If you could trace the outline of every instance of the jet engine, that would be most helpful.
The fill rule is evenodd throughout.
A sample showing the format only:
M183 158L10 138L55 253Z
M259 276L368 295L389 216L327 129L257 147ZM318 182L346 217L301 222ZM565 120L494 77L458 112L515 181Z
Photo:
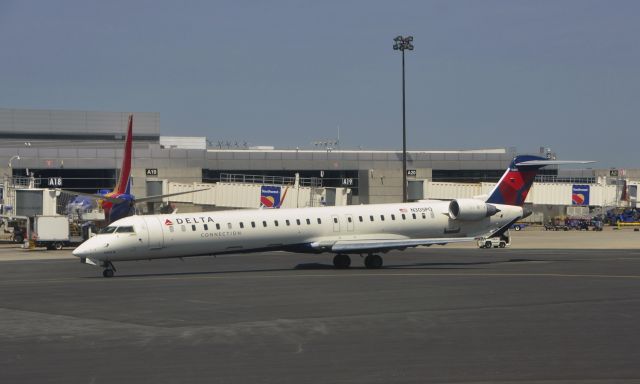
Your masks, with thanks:
M473 199L455 199L450 202L449 207L448 214L451 219L467 221L477 221L494 215L500 211L498 208L481 200Z

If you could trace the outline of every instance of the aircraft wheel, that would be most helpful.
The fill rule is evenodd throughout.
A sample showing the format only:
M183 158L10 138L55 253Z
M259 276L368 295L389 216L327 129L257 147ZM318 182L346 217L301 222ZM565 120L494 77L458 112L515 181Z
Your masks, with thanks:
M103 271L103 277L108 278L109 278L114 276L114 272L113 269L110 269L108 268Z
M340 269L345 269L350 267L351 261L350 257L348 255L342 254L338 254L334 257L333 261L334 267Z
M369 256L365 257L364 264L365 262L365 267L371 269L377 269L381 268L383 264L383 260L381 256L377 255L367 255Z

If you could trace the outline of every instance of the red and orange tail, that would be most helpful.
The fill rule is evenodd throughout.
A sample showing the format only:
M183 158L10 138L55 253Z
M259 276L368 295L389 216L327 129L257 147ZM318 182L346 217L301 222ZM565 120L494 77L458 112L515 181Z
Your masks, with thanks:
M130 179L131 168L132 154L132 138L133 118L133 114L130 113L128 123L128 130L125 143L123 159L119 177L116 185L113 192L117 194L124 194L122 193L130 194L130 188L131 184Z

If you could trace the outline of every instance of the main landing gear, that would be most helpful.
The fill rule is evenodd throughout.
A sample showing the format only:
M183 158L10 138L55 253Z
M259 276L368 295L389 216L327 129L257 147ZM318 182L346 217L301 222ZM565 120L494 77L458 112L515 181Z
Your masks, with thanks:
M345 254L338 254L334 257L333 261L334 267L338 269L344 269L349 268L351 264L351 260L349 256Z
M105 268L103 271L103 277L108 278L113 277L116 270L114 265L109 261L103 264L103 268L104 266Z
M369 254L364 260L365 267L369 269L377 269L381 268L383 264L383 260L381 256L373 254ZM337 254L333 260L334 267L338 269L344 269L349 268L351 264L351 260L349 256L345 254Z
M383 264L383 260L381 256L373 254L369 254L371 255L366 256L364 260L365 267L371 269L377 269L381 268Z

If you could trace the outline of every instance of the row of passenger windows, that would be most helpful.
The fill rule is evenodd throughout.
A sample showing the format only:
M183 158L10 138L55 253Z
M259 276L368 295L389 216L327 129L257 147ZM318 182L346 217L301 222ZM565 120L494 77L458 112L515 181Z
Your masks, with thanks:
M268 222L263 220L263 221L257 223L254 221L249 222L251 228L255 228L261 224L264 228L268 227ZM211 226L217 230L221 230L223 226L219 223ZM288 219L284 220L284 226L291 226L293 222ZM295 224L299 226L303 225L303 221L301 219L295 219ZM245 222L239 222L238 225L239 229L245 229ZM276 227L280 226L280 220L274 220L272 224ZM369 221L372 222L377 221L374 215L369 215ZM225 229L232 230L233 228L232 223L227 223ZM347 218L348 224L353 222L352 216L348 214ZM396 221L396 215L394 214L389 215L391 221ZM365 221L365 217L361 216L357 216L360 223ZM412 213L411 218L415 220L419 218L416 213ZM308 218L304 220L307 225L311 225L312 220ZM400 215L401 220L407 220L407 217L404 213ZM422 220L427 218L426 212L421 212ZM385 215L379 215L379 221L385 221ZM209 231L209 224L204 224L204 231ZM333 216L333 221L336 225L338 222L338 218ZM320 218L316 218L317 224L322 224L322 220ZM194 232L197 229L195 224L192 224L191 227ZM181 225L182 231L186 231L186 225ZM170 232L174 232L174 226L169 226Z

